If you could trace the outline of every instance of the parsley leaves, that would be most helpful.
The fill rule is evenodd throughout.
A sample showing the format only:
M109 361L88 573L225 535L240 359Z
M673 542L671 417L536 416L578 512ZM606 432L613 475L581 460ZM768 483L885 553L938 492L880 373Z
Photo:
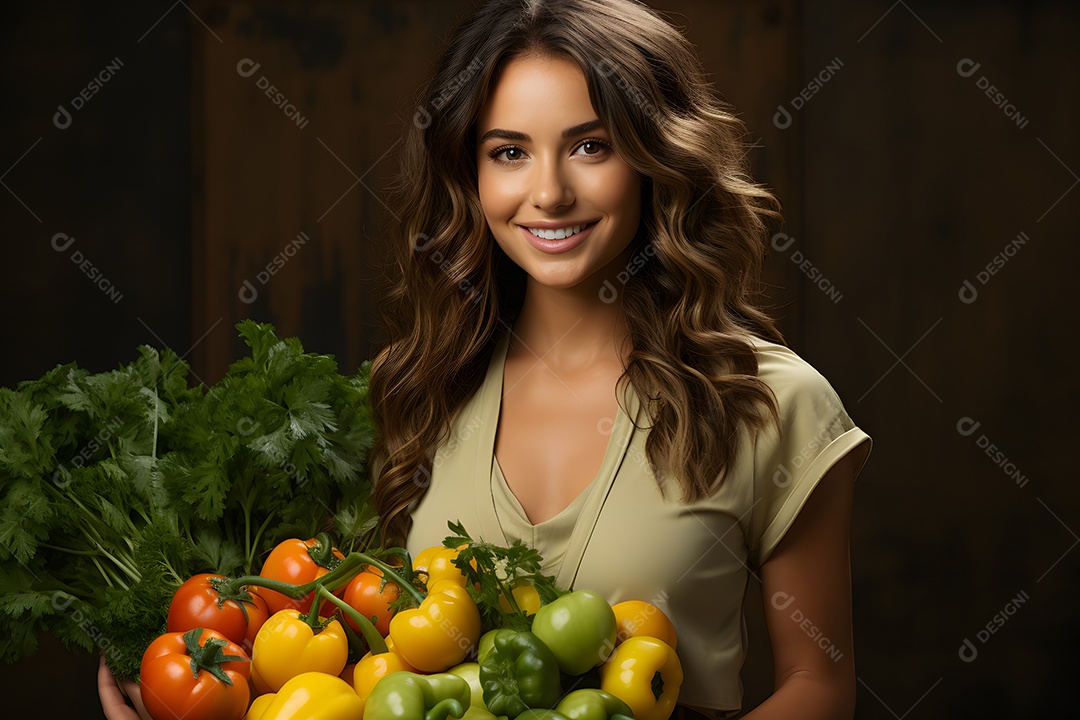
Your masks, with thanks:
M104 652L119 677L134 677L146 644L164 629L169 600L182 581L196 573L249 574L258 570L259 559L284 537L309 537L328 528L345 539L343 550L365 547L375 525L366 460L376 435L367 397L369 362L351 376L340 375L334 357L305 352L297 339L278 339L272 326L244 320L237 327L251 354L232 364L221 381L204 391L189 384L187 365L171 351L141 346L136 361L108 373L91 374L72 363L57 366L39 379L0 389L0 658L12 662L34 650L39 634L53 632L69 647Z

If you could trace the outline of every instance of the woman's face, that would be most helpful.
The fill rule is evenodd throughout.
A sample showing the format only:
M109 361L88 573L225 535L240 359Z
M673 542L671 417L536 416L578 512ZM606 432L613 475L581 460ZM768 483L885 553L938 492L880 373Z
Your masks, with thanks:
M552 57L523 57L510 60L483 108L477 124L478 189L487 222L501 249L536 282L552 288L600 287L605 274L599 272L626 251L639 226L641 210L641 177L617 154L590 101L585 76L575 64Z

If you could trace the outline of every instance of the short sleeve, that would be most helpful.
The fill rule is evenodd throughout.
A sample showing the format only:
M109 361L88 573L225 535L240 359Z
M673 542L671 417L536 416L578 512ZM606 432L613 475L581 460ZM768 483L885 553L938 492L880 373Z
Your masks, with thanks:
M854 451L856 476L862 470L871 449L872 439L854 424L832 386L815 368L785 346L758 341L759 376L772 390L776 397L780 417L779 432L774 424L758 434L754 445L754 496L748 525L744 525L749 558L758 567L766 561L790 527L813 490L828 471L843 457Z

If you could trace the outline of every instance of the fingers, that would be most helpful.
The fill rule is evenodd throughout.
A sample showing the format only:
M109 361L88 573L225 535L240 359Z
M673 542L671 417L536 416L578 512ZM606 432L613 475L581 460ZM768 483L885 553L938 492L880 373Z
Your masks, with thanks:
M116 679L110 669L105 665L105 657L101 655L98 672L98 692L103 712L108 720L140 720L140 715L133 709L127 705Z
M151 720L149 713L146 709L142 699L141 690L141 686L136 682L129 680L120 681L121 690L127 697L135 707L139 717L146 720Z

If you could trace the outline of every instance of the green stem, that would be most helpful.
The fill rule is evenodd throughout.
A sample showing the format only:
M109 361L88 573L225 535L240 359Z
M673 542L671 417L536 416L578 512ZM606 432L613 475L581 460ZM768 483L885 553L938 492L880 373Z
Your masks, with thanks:
M118 586L127 592L131 588L117 575L101 564L99 559L96 555L91 557L92 562L94 563L110 587L114 587Z
M80 599L93 593L81 590L61 581L55 581L54 585L53 585L48 588L42 588L42 592L52 592L61 591Z
M342 578L349 579L358 573L358 568L363 567L363 562L349 557L336 568L323 576L302 585L294 585L256 575L248 575L231 580L222 590L227 593L236 593L242 586L250 585L269 588L292 598L301 598L313 591L319 586L339 582Z
M178 585L182 585L184 581L177 572L172 566L170 562L164 561L162 564L170 575L175 579Z
M121 560L110 553L99 543L97 543L98 550L107 558L110 560L130 578L134 583L138 583L142 579L134 565L125 560Z
M97 568L109 587L114 587L114 584L110 575L100 563L95 554L90 556L91 560Z
M404 591L410 594L417 604L422 603L426 598L426 594L417 589L412 583L408 581L399 574L397 570L380 560L365 553L355 552L349 554L348 559L357 558L365 564L371 565L379 569L387 579L396 584ZM328 572L328 576L332 574Z
M338 590L349 583L360 572L358 572L349 577L338 577L328 582L323 579L327 576L324 576L318 579L318 586L314 589L324 588L332 593Z
M300 599L312 591L305 585L295 585L257 575L248 575L232 579L220 589L222 594L233 594L239 592L240 588L247 586L262 587L273 590L295 599Z
M368 618L344 601L336 597L324 587L319 587L318 596L337 605L344 614L358 625L372 655L380 654L388 652L385 640Z
M221 592L228 594L239 592L240 588L247 586L265 587L296 599L301 598L321 587L336 588L359 573L360 569L367 564L378 568L388 580L395 583L405 592L409 593L418 605L426 599L426 595L399 575L395 569L378 559L364 553L352 552L334 569L321 577L301 585L295 585L255 575L242 576L231 580L221 588Z
M333 546L328 533L322 532L316 535L317 544L317 548L310 548L309 553L314 561L320 566L325 568L334 567L333 563L336 559Z
M502 594L506 598L514 613L520 614L522 611L518 605L512 591L510 591L504 581L498 577L497 573L492 574Z
M250 559L252 554L252 548L250 526L251 506L246 502L242 507L244 515L245 550L245 557Z
M141 577L130 558L121 559L111 554L99 543L94 541L97 550L79 550L43 543L39 546L78 556L88 556L95 559L95 564L97 564L96 558L103 556L112 562L117 568L121 570L134 582L139 582Z
M92 541L100 543L103 539L94 526L98 521L98 516L93 513L81 502L74 496L69 499L77 505L83 512L84 516L90 521L86 524L81 526L81 528L88 539Z
M142 519L144 523L148 525L153 524L151 517L139 506L136 511Z
M264 532L268 527L270 523L274 518L273 514L268 516L257 530L248 555L246 568L249 572L254 562L254 556L258 550L260 540Z
M410 553L404 547L393 547L378 551L379 557L399 557L403 561L399 573L408 584L412 584L414 575L412 568L412 558Z
M317 634L323 626L323 624L320 616L320 612L323 600L320 593L316 592L315 596L312 600L311 606L306 616L303 616L308 625L312 628L313 633Z
M59 551L74 555L95 556L99 554L96 551L88 550L77 550L44 543L42 543L38 546Z

